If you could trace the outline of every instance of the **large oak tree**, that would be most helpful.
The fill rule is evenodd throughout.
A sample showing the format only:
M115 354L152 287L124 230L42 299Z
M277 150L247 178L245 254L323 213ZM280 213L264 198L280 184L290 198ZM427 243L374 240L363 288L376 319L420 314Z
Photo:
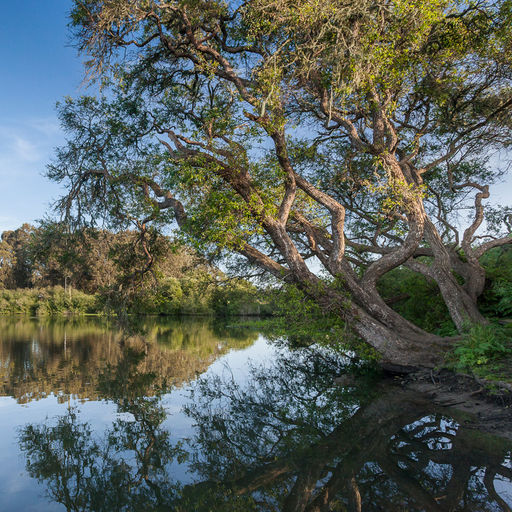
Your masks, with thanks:
M486 321L476 307L486 276L478 260L488 249L510 243L510 208L485 208L490 185L501 176L496 155L510 144L511 70L510 1L392 0L251 0L236 3L211 0L75 0L71 18L80 50L89 57L89 71L104 88L102 98L67 99L60 107L60 116L70 138L48 170L50 178L67 183L70 192L61 204L69 213L86 219L103 215L115 222L136 222L143 231L149 223L161 225L175 221L185 234L208 250L240 255L277 278L294 284L330 310L342 316L356 333L390 360L398 363L433 364L450 341L425 332L396 313L377 292L379 278L402 265L435 281L458 330ZM328 278L319 278L319 266Z

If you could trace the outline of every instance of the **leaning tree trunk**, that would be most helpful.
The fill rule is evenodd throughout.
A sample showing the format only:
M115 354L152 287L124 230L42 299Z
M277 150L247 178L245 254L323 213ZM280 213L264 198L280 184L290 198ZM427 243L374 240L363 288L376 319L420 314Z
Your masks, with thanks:
M270 226L270 233L281 252L285 257L289 266L289 272L283 278L280 267L274 271L276 275L295 285L327 311L339 314L356 334L383 356L383 362L406 366L423 366L432 367L440 363L448 346L448 341L438 336L426 332L401 316L385 303L375 287L358 279L354 272L340 265L338 274L344 285L344 291L338 291L327 286L313 273L308 268L284 230ZM254 255L247 253L250 258L261 264L262 255L253 251Z
M444 354L449 347L450 341L422 330L399 315L383 302L375 290L375 294L366 293L362 300L358 301L354 294L353 299L349 300L341 294L328 289L322 291L322 295L312 296L325 310L338 312L356 334L382 355L382 363L389 363L402 366L414 366L433 367L442 362ZM303 290L311 296L311 290L307 287Z
M392 327L385 325L369 315L361 308L353 305L347 317L355 332L366 341L382 355L382 362L405 366L411 366L434 367L443 361L443 355L449 346L449 342L441 337L427 334L420 339L413 331L406 332L405 328L399 332Z
M478 309L477 304L476 288L468 293L464 286L458 283L456 278L452 272L452 268L450 255L446 247L445 247L437 230L430 220L427 220L425 227L425 237L432 249L434 256L432 263L428 268L428 273L436 282L453 321L459 331L463 331L470 325L475 323L482 324L486 323L486 320ZM478 287L482 284L479 282Z

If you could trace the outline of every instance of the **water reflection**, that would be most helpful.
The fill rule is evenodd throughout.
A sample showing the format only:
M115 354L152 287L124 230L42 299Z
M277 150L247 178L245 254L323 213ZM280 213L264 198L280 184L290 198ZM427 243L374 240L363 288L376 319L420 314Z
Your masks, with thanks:
M363 376L343 386L333 384L333 378L346 370L345 361L332 353L301 350L290 354L283 349L272 363L251 368L248 379L238 380L227 371L202 377L194 385L185 411L196 425L186 442L172 436L172 417L167 417L165 389L156 373L142 366L148 357L145 351L124 345L116 362L107 365L98 377L98 394L115 402L119 415L104 433L95 432L73 408L50 424L29 424L20 431L19 440L29 474L45 485L49 497L72 511L134 510L217 511L485 511L510 510L510 442L472 429L469 419L434 407L430 402L394 387L383 387ZM181 480L175 467L186 466L189 478Z
M216 378L201 382L196 389L195 400L188 409L200 427L195 439L194 467L203 480L193 488L212 491L219 485L231 495L251 496L256 510L309 511L345 510L366 511L392 510L401 511L432 510L463 511L510 510L511 497L510 442L471 429L464 418L436 409L430 402L396 388L377 388L366 382L340 389L332 386L332 377L341 370L329 356L315 357L305 351L300 358L282 358L272 369L253 371L252 383L245 391L233 382L222 383ZM499 480L508 482L508 497L502 497L496 489L500 487Z
M137 370L145 354L126 347L116 365L107 367L99 377L99 387L102 394L111 398L117 406L120 416L105 433L103 438L98 438L89 424L79 420L76 410L70 409L66 415L59 417L54 425L28 425L20 433L20 447L27 457L26 467L31 476L46 484L49 497L65 506L67 511L167 510L175 494L175 486L165 467L169 460L185 455L179 445L171 443L169 432L161 426L167 414L160 403L162 390L158 385L154 374Z
M21 404L41 399L53 394L57 395L62 403L70 398L98 399L103 397L96 378L105 364L116 364L123 356L123 347L127 346L144 352L145 356L139 363L138 369L143 372L153 372L162 383L177 384L188 381L206 370L214 360L231 349L248 347L257 339L257 333L249 330L229 329L207 322L150 319L140 320L122 330L107 319L77 318L56 320L48 319L28 319L24 317L0 317L0 396L12 396Z

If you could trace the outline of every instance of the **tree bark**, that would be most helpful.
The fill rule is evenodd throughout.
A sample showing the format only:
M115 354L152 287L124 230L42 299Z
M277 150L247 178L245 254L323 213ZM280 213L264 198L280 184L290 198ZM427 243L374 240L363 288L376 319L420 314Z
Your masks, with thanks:
M481 286L480 279L473 281L473 293L470 295L463 285L459 284L452 272L451 258L447 248L445 247L437 230L430 220L427 220L425 227L425 237L432 249L434 256L429 272L431 277L435 280L453 321L459 331L463 331L470 325L475 323L482 324L487 322L478 309L475 296ZM472 271L468 276L474 275L474 279L480 277Z
M382 362L405 366L433 367L442 362L444 352L449 348L450 340L425 332L399 315L388 307L376 292L375 294L365 293L365 300L373 299L372 302L357 303L330 289L318 290L318 294L312 293L311 288L306 287L302 289L319 303L326 310L331 312L335 311L343 318L356 334L382 355Z

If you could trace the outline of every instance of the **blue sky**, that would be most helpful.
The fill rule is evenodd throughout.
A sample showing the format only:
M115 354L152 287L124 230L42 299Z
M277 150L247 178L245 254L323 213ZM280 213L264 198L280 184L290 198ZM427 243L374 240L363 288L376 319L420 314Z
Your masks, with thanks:
M18 227L25 222L33 222L43 217L49 210L50 205L62 192L57 185L49 182L44 177L45 165L50 161L55 147L64 141L55 112L55 103L65 96L75 96L86 93L87 89L82 84L83 72L82 59L71 45L67 16L71 5L71 0L26 0L22 2L3 2L0 23L0 60L2 68L0 80L0 232ZM509 203L512 196L512 181L509 176L506 183L492 188L491 202ZM499 163L499 157L493 157L494 162Z
M2 15L0 19L0 60L2 68L0 81L0 232L43 217L53 199L59 195L59 186L49 183L42 175L55 147L64 140L55 113L55 102L67 95L72 96L86 92L81 85L83 68L76 50L70 46L67 16L71 4L70 0L26 0L22 2L2 2Z

